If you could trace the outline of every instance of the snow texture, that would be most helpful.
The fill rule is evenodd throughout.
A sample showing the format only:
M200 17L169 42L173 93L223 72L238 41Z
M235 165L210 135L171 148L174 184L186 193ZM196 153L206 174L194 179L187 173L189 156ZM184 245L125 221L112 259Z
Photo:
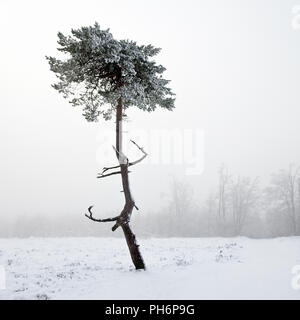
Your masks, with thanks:
M40 238L18 239L0 239L0 265L4 266L6 273L6 290L0 290L0 299L300 299L300 291L292 288L291 283L293 278L292 267L300 264L300 237L258 240L241 238L190 238L144 239L140 241L141 248L147 267L147 271L134 271L124 239L106 238Z

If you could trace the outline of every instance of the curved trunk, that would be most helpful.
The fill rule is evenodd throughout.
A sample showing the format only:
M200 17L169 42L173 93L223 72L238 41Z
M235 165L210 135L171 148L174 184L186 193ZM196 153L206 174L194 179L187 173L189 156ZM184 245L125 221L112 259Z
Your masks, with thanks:
M135 205L133 198L131 194L129 183L128 170L128 162L127 158L123 155L122 148L122 118L123 114L122 105L122 100L123 99L119 98L116 113L116 155L118 159L120 164L122 183L125 200L125 204L120 216L120 220L119 223L123 230L130 253L131 257L136 269L145 269L145 265L137 243L136 238L130 227L130 221L132 212Z

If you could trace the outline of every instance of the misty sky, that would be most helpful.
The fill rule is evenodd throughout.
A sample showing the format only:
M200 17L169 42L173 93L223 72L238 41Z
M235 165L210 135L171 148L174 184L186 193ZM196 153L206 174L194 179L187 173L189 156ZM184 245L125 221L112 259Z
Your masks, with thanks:
M70 29L93 24L97 20L102 28L109 28L117 39L129 38L141 44L151 44L163 48L157 60L167 68L166 77L171 80L171 87L177 95L176 108L173 112L160 111L150 114L131 108L128 113L130 130L143 130L147 134L153 129L182 132L186 129L200 130L204 135L204 147L203 151L204 171L196 175L186 175L186 165L145 163L135 168L131 176L131 186L137 204L142 210L149 211L160 206L166 199L170 181L175 178L191 183L194 187L196 197L203 198L216 186L217 170L225 162L233 173L252 176L260 176L262 183L267 182L272 172L288 166L290 162L300 163L300 124L300 30L292 27L292 10L300 1L276 0L142 1L135 0L95 1L22 1L0 0L0 24L1 48L0 71L1 100L0 129L1 149L0 170L1 214L4 219L26 214L60 215L65 214L76 215L83 214L88 206L93 204L99 208L119 212L123 200L120 192L120 177L98 181L96 176L103 166L101 162L101 152L114 143L113 135L103 142L104 135L114 127L114 122L87 123L81 114L80 108L75 109L50 86L55 80L45 59L45 55L57 55L57 32L69 33ZM132 137L129 130L128 137L133 138L146 147L148 142L139 137ZM130 149L134 158L139 155L134 149Z

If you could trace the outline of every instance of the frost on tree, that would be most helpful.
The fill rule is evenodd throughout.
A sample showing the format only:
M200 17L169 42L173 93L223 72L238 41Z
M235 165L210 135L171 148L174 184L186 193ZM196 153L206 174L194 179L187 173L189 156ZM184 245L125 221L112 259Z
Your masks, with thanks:
M120 227L122 228L127 242L133 263L137 269L145 269L145 265L134 235L130 227L130 219L134 208L138 210L131 193L129 186L128 168L142 161L147 155L143 148L131 141L142 153L141 158L131 162L122 151L122 120L127 108L134 106L146 111L154 111L158 106L171 111L174 107L174 95L168 86L169 80L165 80L161 74L166 70L162 65L158 65L152 58L161 50L150 45L139 45L135 42L127 40L115 40L109 30L101 30L99 24L95 22L94 26L80 28L76 30L72 29L69 37L58 32L58 50L67 55L65 60L60 60L53 57L46 57L50 65L50 69L57 75L58 82L52 86L61 93L74 106L82 106L83 114L87 121L97 121L101 115L106 120L110 120L114 116L116 120L116 141L115 152L119 165L104 168L97 178L102 178L117 174L121 175L125 204L120 214L114 217L106 219L97 219L93 217L92 206L88 208L89 214L85 215L90 219L97 222L114 222L113 231Z

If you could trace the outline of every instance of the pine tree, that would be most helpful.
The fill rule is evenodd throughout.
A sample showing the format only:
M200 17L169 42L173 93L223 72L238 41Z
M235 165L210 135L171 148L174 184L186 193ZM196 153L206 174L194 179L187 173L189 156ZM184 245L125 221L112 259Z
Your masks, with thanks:
M159 106L171 111L174 107L174 95L168 86L169 80L165 80L161 74L166 70L162 65L158 65L152 58L161 51L151 45L139 45L135 42L127 40L116 40L108 30L101 30L99 24L95 22L94 26L86 27L71 31L71 35L66 36L59 32L58 37L59 51L67 55L66 60L60 60L54 57L46 57L50 65L50 69L55 73L59 81L52 86L74 106L82 106L83 114L87 121L97 121L101 116L106 120L110 120L114 114L116 121L116 143L115 150L119 165L103 168L102 173L97 177L102 178L117 174L121 174L125 203L124 208L118 216L106 219L94 219L92 212L92 206L88 208L89 214L85 215L95 222L116 222L111 230L115 231L118 227L122 228L127 242L133 263L137 269L146 269L134 235L129 224L132 212L134 208L138 209L133 199L129 186L128 168L142 161L147 155L146 151L133 141L132 142L143 154L141 158L131 163L122 150L122 123L126 108L135 106L142 110L152 112Z

